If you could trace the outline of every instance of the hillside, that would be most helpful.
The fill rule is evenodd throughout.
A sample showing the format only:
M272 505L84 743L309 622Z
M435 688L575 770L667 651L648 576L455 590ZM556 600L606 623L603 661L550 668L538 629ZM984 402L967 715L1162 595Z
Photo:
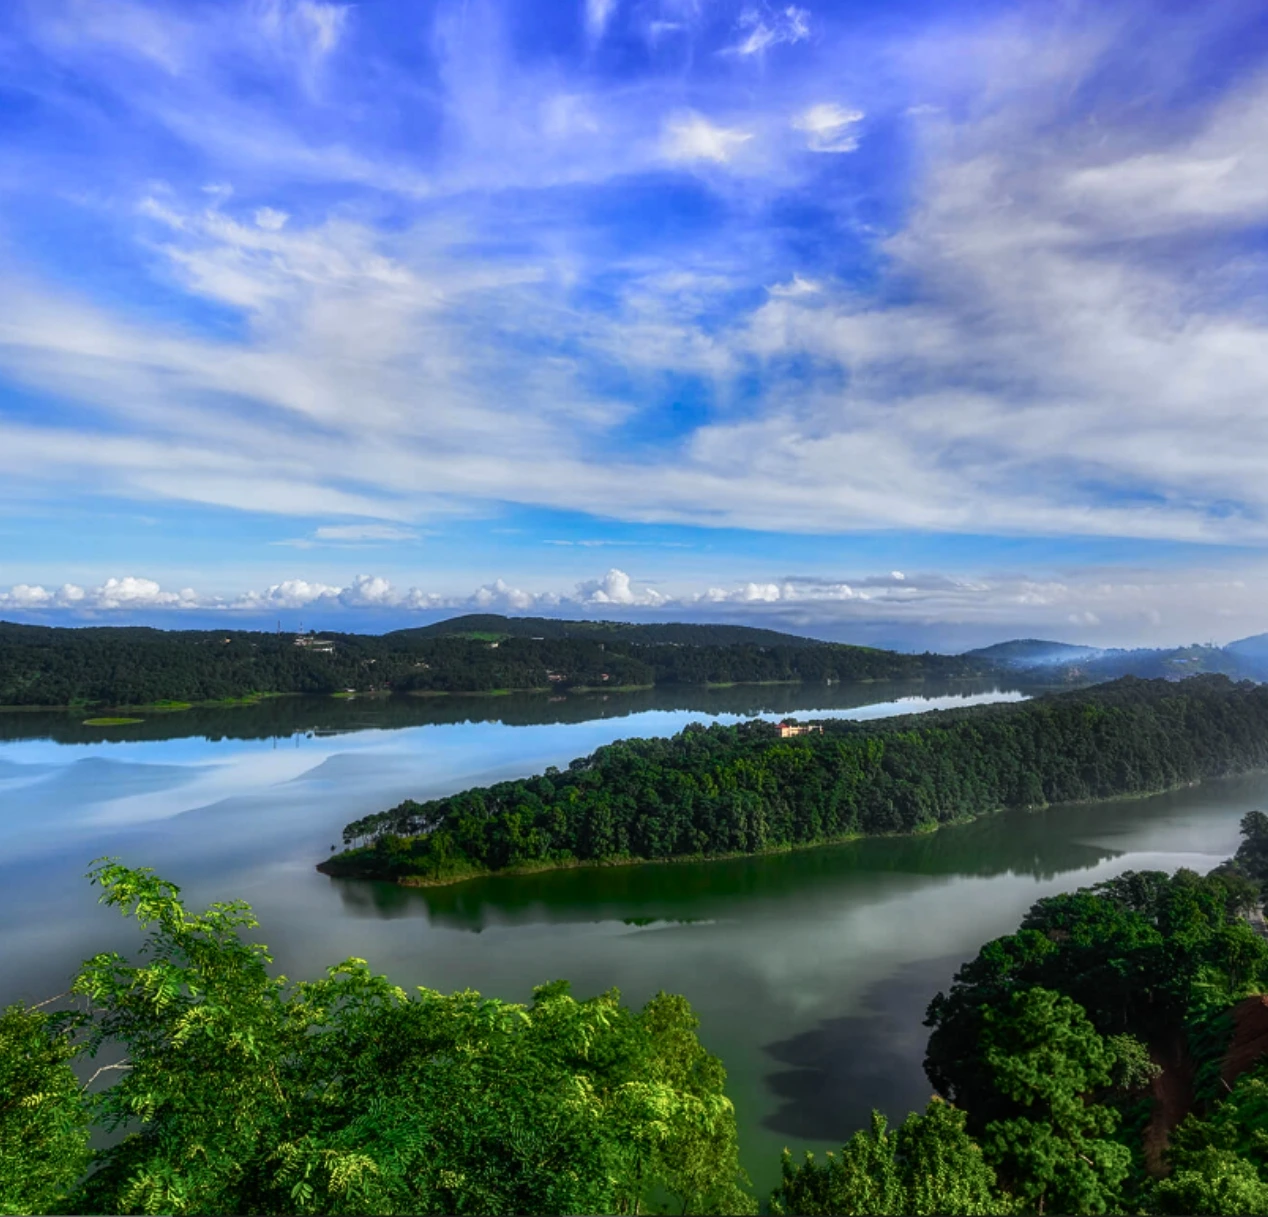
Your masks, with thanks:
M0 706L142 706L160 702L198 703L268 694L359 692L433 694L694 685L944 679L988 675L986 664L961 657L904 654L803 639L767 631L693 625L625 626L614 623L555 622L555 637L501 632L545 628L533 620L478 617L384 635L337 633L301 635L233 630L187 631L108 627L64 628L0 623Z

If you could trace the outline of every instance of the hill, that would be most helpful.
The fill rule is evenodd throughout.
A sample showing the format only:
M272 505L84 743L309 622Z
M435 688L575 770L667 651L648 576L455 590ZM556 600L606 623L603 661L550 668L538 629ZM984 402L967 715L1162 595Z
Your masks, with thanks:
M825 645L821 640L760 628L722 624L666 623L643 624L613 621L565 620L537 617L511 617L495 614L469 614L422 627L396 631L387 637L468 637L489 640L516 638L539 640L574 639L621 642L636 645L811 647Z
M1022 670L1070 665L1098 657L1106 653L1100 648L1081 646L1046 640L1024 639L1007 641L967 652L968 656L981 659L993 665L1012 670Z
M1254 679L1268 679L1268 633L1245 638L1229 643L1223 648L1225 652L1234 657L1243 665L1247 675Z

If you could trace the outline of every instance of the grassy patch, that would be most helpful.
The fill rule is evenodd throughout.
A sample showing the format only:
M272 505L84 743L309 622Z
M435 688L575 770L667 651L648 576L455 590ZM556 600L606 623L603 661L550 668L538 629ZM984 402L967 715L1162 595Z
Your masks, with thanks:
M83 720L83 725L98 726L117 726L138 724L145 720L133 717L109 716L107 717L99 717Z

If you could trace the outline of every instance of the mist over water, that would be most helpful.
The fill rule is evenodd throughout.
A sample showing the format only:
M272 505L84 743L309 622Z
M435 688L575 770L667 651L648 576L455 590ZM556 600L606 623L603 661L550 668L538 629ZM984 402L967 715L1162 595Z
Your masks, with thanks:
M1250 777L1146 799L1000 815L928 836L871 840L760 858L587 869L481 879L435 890L329 879L313 870L350 820L400 802L562 764L616 738L670 734L691 721L731 721L752 715L861 718L1025 696L1023 691L959 684L955 689L905 686L778 686L585 698L392 699L385 702L284 699L248 709L157 716L135 726L93 729L66 715L0 715L0 1001L52 997L89 953L137 946L135 925L100 907L82 873L102 853L151 867L181 885L191 905L239 897L253 903L280 972L299 979L355 954L403 985L472 989L524 1001L535 984L565 976L580 998L614 987L638 1004L660 989L685 993L701 1016L701 1038L727 1063L745 1162L763 1194L777 1182L780 1148L831 1148L863 1124L874 1105L896 1118L925 1102L923 1007L982 942L1011 930L1035 898L1135 869L1209 868L1234 851L1241 814L1268 803L1268 778Z

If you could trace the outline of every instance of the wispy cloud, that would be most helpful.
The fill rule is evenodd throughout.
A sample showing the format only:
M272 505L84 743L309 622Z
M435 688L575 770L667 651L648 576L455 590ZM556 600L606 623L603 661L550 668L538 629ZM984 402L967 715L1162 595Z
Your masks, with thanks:
M805 133L807 148L813 151L835 153L852 152L858 148L860 142L854 128L865 117L862 111L846 109L833 103L821 103L810 107L792 120L792 127Z
M276 0L190 6L151 0L51 0L0 14L0 65L30 111L12 115L0 161L0 461L6 502L114 501L291 517L300 546L389 545L433 518L543 511L586 515L585 534L667 523L701 530L842 534L881 529L1002 537L1115 537L1262 547L1268 540L1268 335L1260 230L1268 219L1265 58L1252 39L1233 61L1234 10L1195 10L1170 34L1130 5L986 16L956 10L898 25L860 23L849 5L721 7L680 3L581 5L529 32L495 0L403 10ZM786 605L779 579L753 576L723 591Z
M810 34L810 13L805 9L789 5L779 8L747 9L742 12L738 24L741 35L738 41L724 49L724 53L742 56L759 56L772 47L787 44L795 44L808 38Z
M665 154L669 159L682 161L705 160L721 163L727 163L742 146L753 138L753 134L738 128L729 128L714 124L698 113L689 112L673 118L667 123L663 145Z

